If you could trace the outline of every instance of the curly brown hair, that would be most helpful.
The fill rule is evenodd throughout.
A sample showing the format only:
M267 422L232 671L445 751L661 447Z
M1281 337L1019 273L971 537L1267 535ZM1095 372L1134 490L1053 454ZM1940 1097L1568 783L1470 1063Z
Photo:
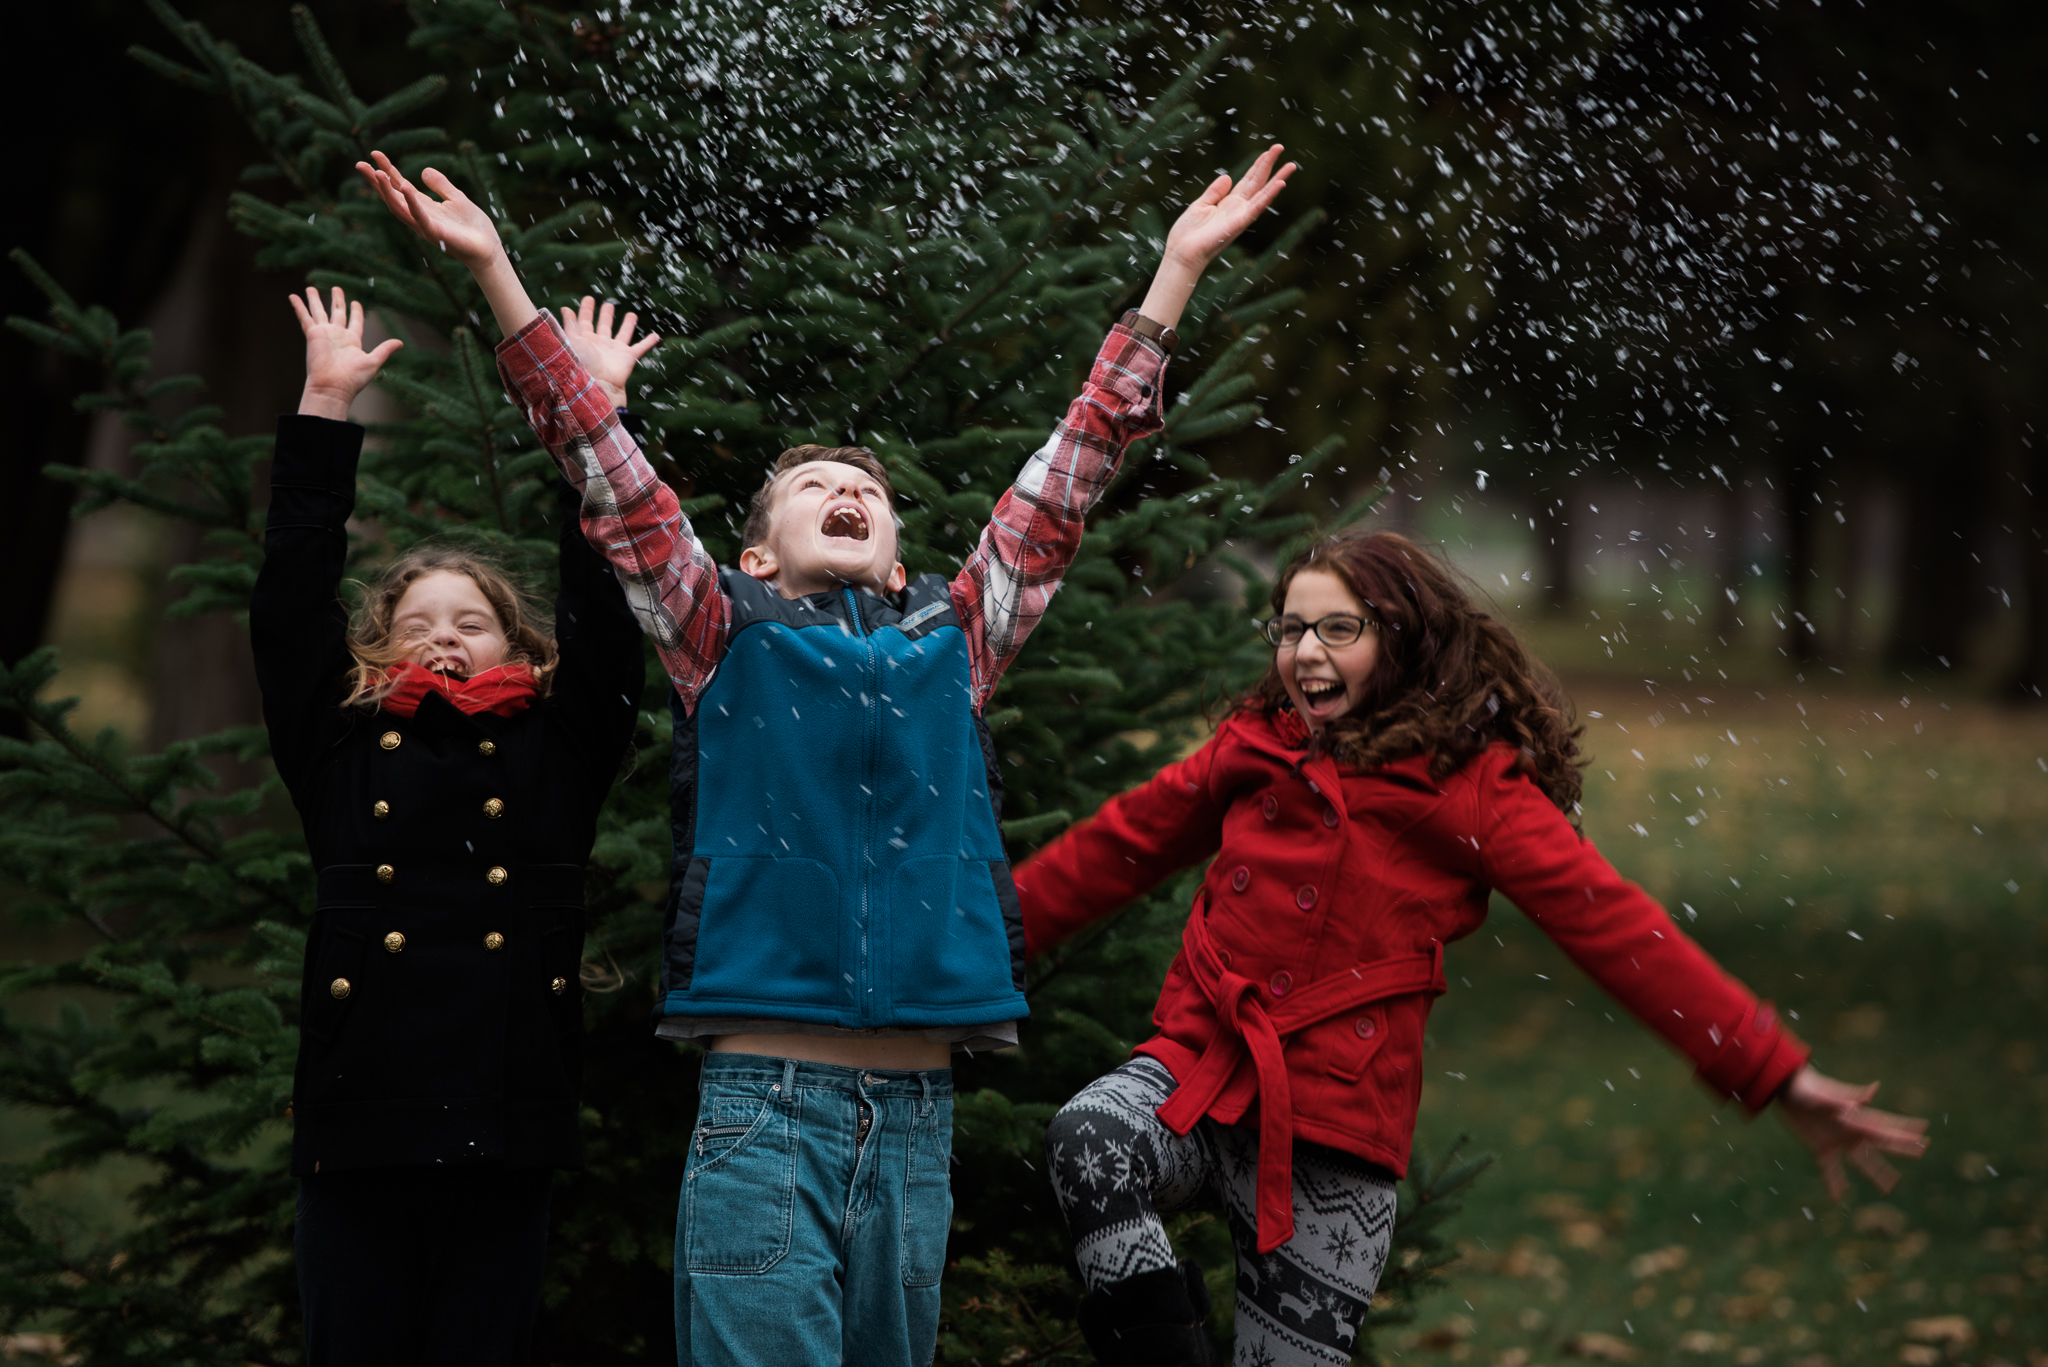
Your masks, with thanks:
M1549 799L1574 819L1582 788L1579 736L1583 733L1555 676L1534 658L1510 628L1483 610L1443 557L1398 534L1349 532L1322 538L1291 559L1276 579L1271 600L1274 614L1282 613L1293 578L1310 569L1334 574L1377 618L1379 655L1357 709L1325 726L1312 743L1349 768L1365 770L1416 754L1430 755L1430 774L1440 781L1500 739L1519 748L1518 768L1528 772ZM1275 658L1265 675L1238 706L1270 713L1290 706Z
M395 559L378 580L367 586L353 614L347 644L355 662L351 689L342 706L377 706L393 686L388 671L410 653L397 640L393 622L403 597L414 582L432 573L447 572L469 577L491 605L509 645L504 663L524 663L533 670L537 695L546 697L558 659L557 645L545 612L509 575L481 555L456 547L430 544L416 547Z

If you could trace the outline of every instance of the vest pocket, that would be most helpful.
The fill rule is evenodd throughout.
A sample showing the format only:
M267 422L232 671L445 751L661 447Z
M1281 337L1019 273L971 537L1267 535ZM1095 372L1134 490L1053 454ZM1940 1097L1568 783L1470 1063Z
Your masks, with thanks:
M1384 1004L1341 1015L1318 1026L1328 1063L1325 1070L1332 1078L1353 1084L1362 1078L1372 1058L1384 1044L1387 1036L1387 1013Z
M943 855L910 859L897 867L888 885L893 999L897 1005L938 1008L983 1004L1008 996L1013 990L1010 938L988 863Z
M825 1007L846 1000L850 991L841 978L841 895L834 872L821 862L799 858L724 857L692 862L693 875L699 861L706 865L689 990L694 998L778 1005L793 1002Z

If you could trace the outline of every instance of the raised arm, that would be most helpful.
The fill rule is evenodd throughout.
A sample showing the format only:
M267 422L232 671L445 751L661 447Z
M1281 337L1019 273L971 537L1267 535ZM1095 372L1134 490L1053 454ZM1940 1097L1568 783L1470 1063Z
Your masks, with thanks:
M1756 1113L1779 1100L1791 1129L1814 1151L1833 1194L1845 1190L1840 1161L1845 1155L1886 1191L1898 1178L1880 1153L1920 1157L1925 1122L1876 1111L1865 1105L1876 1089L1835 1082L1808 1066L1809 1049L1784 1027L1775 1009L1727 973L1640 888L1626 881L1505 756L1490 754L1477 761L1489 767L1480 780L1478 858L1482 875L1526 914L1614 999L1694 1061L1705 1085Z
M382 152L356 167L397 219L471 270L505 336L496 353L501 378L580 499L580 523L586 539L610 565L641 628L650 638L683 704L692 708L722 654L730 609L711 563L672 492L656 475L619 415L626 402L626 383L635 363L661 340L656 333L634 341L635 316L629 313L615 326L610 303L597 312L587 296L578 311L563 310L561 324L533 306L488 215L441 173L430 168L421 174L432 197L406 179Z
M952 601L968 635L976 708L983 706L1043 615L1080 546L1087 516L1113 477L1129 444L1160 430L1164 373L1172 334L1203 271L1278 195L1295 166L1273 169L1283 149L1277 143L1258 159L1238 184L1221 175L1184 211L1171 230L1161 262L1142 306L1112 328L1080 393L1043 447L1033 454L995 508L975 550L952 583Z
M1219 845L1228 796L1215 792L1212 784L1216 743L1213 739L1192 756L1164 768L1149 781L1109 800L1093 815L1032 856L1014 871L1027 941L1027 955L1035 957L1144 894L1175 873L1213 854Z
M345 420L352 401L400 344L394 339L366 352L361 346L364 320L361 304L349 305L339 289L327 305L310 289L290 299L307 341L307 380L297 415L280 418L271 474L271 500L266 519L265 558L252 596L250 624L253 653L275 764L297 800L309 767L343 719L338 706L347 693L352 659L346 647L347 613L336 592L347 557L346 524L354 508L356 470L365 432Z

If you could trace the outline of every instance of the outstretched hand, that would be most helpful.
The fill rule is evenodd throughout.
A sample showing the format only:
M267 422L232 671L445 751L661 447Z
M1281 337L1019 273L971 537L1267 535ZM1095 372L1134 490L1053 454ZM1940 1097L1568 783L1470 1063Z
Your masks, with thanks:
M1815 1155L1832 1198L1841 1200L1849 1188L1842 1161L1845 1156L1881 1191L1888 1193L1899 1180L1899 1172L1882 1156L1887 1153L1917 1160L1925 1153L1927 1120L1870 1109L1866 1104L1879 1089L1876 1083L1856 1085L1829 1078L1804 1065L1780 1092L1777 1105L1788 1127Z
M357 394L373 379L388 358L404 344L391 338L367 352L362 348L365 315L360 301L350 303L341 288L333 288L331 306L323 305L318 289L308 286L302 300L296 293L288 297L306 338L307 378L298 413L344 421Z
M1276 199L1297 166L1291 162L1275 171L1275 166L1284 148L1275 143L1253 163L1240 182L1233 183L1229 174L1218 176L1182 214L1169 231L1162 260L1140 309L1142 315L1166 328L1176 328L1203 270Z
M1164 257L1178 261L1200 272L1273 203L1298 165L1292 161L1277 171L1273 170L1284 148L1275 143L1253 163L1241 180L1234 184L1229 174L1220 175L1183 212L1168 233Z
M489 265L503 250L498 230L488 215L437 169L427 168L421 173L427 188L440 198L431 199L407 179L381 150L371 152L375 165L359 161L355 166L393 214L426 241L437 244L474 273Z
M627 406L626 383L636 363L662 340L659 334L650 332L636 343L631 338L638 322L636 313L626 312L614 327L614 304L608 301L599 308L592 297L584 296L577 311L564 307L560 311L563 330L572 350L617 409Z

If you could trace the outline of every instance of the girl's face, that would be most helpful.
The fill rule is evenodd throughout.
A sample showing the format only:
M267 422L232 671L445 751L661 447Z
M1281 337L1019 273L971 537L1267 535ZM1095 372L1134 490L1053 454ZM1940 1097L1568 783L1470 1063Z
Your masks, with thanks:
M1326 645L1313 629L1302 631L1298 643L1276 647L1276 666L1284 688L1303 721L1313 730L1355 709L1364 697L1366 683L1378 658L1377 619L1338 576L1326 570L1310 569L1296 574L1288 586L1282 615L1308 627L1334 614L1361 618L1366 625L1353 642L1340 648Z
M474 581L464 574L444 570L428 573L415 580L400 599L392 622L397 640L409 659L425 668L458 679L467 679L505 662L509 644L495 610Z

